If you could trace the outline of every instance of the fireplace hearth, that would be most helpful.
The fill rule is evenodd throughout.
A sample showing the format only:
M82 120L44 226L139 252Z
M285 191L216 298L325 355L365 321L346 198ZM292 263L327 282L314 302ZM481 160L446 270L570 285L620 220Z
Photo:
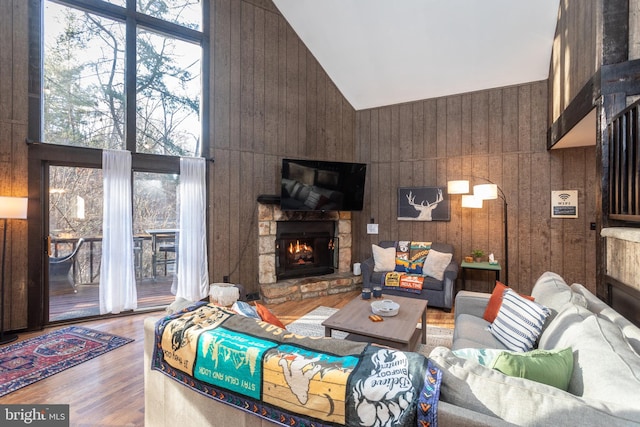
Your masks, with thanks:
M278 280L300 277L318 276L333 273L337 268L338 239L335 235L336 226L335 221L278 221L276 236L276 276Z

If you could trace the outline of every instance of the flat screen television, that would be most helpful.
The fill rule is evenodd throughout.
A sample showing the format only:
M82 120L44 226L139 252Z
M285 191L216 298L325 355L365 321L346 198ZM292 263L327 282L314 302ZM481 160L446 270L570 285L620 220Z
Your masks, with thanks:
M280 206L283 211L359 211L363 209L366 172L366 164L328 161L282 159L282 170Z

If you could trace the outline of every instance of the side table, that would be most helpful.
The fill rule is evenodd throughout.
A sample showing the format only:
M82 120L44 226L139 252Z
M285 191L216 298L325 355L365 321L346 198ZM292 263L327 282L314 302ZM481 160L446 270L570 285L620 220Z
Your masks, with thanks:
M462 276L462 289L465 290L466 288L466 277L468 269L474 270L493 271L495 274L495 280L498 281L500 280L500 275L501 267L499 263L495 264L491 264L488 262L471 262L471 263L463 261L461 264ZM489 291L490 293L493 288L490 288Z

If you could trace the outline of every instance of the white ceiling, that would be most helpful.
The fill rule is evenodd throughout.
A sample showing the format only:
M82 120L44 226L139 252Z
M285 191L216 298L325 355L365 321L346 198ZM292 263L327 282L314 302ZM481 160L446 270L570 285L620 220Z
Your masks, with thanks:
M548 75L559 0L274 0L275 4L351 105L358 110L546 79Z

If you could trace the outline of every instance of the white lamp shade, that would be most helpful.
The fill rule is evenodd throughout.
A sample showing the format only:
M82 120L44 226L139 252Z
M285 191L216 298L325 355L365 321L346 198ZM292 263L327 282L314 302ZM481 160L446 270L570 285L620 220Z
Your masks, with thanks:
M462 198L461 202L461 206L464 208L482 208L483 204L483 203L482 199L478 198L473 195L463 195Z
M8 197L0 196L0 218L5 219L27 219L27 214L28 198L24 197Z
M447 188L448 194L465 194L469 193L469 180L453 180L447 182Z
M474 190L473 195L478 198L484 200L490 200L497 199L498 197L497 185L493 184L481 184L479 185L474 185Z

